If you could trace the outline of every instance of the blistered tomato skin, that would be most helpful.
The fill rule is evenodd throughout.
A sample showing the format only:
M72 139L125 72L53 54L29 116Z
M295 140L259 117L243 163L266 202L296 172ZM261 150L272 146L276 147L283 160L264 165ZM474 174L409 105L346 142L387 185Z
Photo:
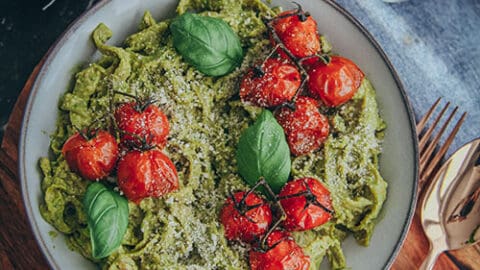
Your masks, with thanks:
M136 102L130 102L119 105L119 106L115 111L114 117L117 125L121 132L121 140L122 144L140 146L141 144L141 140L145 140L149 145L153 145L161 148L165 146L169 132L169 123L167 117L158 106L151 104L143 108Z
M306 16L304 21L301 20L298 15L295 15L273 20L273 27L278 36L285 46L295 57L300 58L310 56L320 52L321 48L320 39L318 34L316 21L310 16ZM289 14L295 13L297 11L286 11L277 16L280 17Z
M248 71L242 79L240 86L240 96L243 102L250 103L257 106L266 107L270 107L277 106L289 101L293 98L301 83L301 76L297 68L285 60L274 58L269 58L261 68L263 72L260 74L254 67Z
M280 202L286 213L287 217L283 224L285 229L289 231L302 231L312 229L321 225L322 225L331 219L332 204L329 190L322 185L319 181L313 178L302 178L287 183L279 194ZM299 195L306 192L308 190L310 190L313 196L309 197L309 195Z
M128 199L138 204L143 198L150 197L159 197L178 189L179 185L177 171L172 161L164 154L160 150L152 149L153 150L140 151L134 150L127 153L119 160L117 172L118 178L118 183L119 187Z
M290 236L287 232L276 230L269 235L267 239L267 250L263 251L257 248L252 248L249 253L250 270L308 270L310 267L310 258L304 254L302 249Z
M252 192L246 197L244 207L246 208L251 207L251 209L246 211L242 214L239 211L235 205L239 205L245 195L245 192L238 192L227 199L220 213L220 220L224 227L225 231L225 237L229 240L235 240L247 243L251 243L255 240L260 239L267 231L272 221L272 215L270 207L262 198Z
M309 75L308 88L311 95L321 100L326 106L335 107L343 104L348 101L354 96L361 84L364 77L364 75L357 65L350 60L346 58L338 56L332 56L330 63L326 64L320 61L317 61L313 68L310 68Z
M277 120L284 130L287 138L291 153L296 156L307 154L320 148L324 141L328 137L329 131L329 126L328 119L318 111L319 104L315 99L303 96L299 96L296 101L294 109L288 107L284 107L279 110L276 115Z
M90 139L84 138L80 133L76 133L66 140L62 148L62 153L66 160L71 170L80 174L84 178L91 180L96 180L101 179L109 175L115 166L118 156L119 151L116 139L109 133L105 131L99 131Z

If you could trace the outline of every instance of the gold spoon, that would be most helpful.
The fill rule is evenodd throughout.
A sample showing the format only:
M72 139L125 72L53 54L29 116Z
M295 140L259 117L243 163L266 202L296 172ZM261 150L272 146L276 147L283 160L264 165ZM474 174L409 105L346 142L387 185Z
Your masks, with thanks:
M438 256L444 251L458 249L476 243L480 240L480 202L476 202L480 197L480 138L477 138L459 149L445 162L437 173L434 179L425 191L421 205L421 214L420 219L425 233L429 239L430 243L430 249L426 258L420 268L421 270L432 269Z

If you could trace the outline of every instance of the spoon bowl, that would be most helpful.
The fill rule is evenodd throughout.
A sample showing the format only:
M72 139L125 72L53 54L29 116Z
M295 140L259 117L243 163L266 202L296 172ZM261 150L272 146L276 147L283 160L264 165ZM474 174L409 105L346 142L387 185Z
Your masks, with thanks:
M480 196L480 168L479 164L480 148L480 137L459 148L442 166L425 192L422 198L420 218L423 229L430 242L430 250L420 269L432 269L438 256L444 251L449 250L459 249L479 241L480 237L478 229L480 225L480 203L476 203Z

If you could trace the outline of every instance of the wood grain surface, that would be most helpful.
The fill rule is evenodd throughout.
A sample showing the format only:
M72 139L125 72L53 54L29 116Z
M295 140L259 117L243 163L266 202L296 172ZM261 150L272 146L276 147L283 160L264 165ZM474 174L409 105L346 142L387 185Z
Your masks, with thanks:
M49 269L47 262L39 248L34 236L27 218L21 194L21 190L17 167L17 149L23 113L33 82L44 60L42 60L35 68L25 85L15 105L6 128L0 151L0 261L1 265L0 269Z
M33 82L44 60L35 68L17 101L9 120L1 146L0 155L0 269L48 269L49 267L32 233L25 211L21 194L21 189L17 171L17 149L23 113ZM413 221L406 239L391 269L398 270L418 269L422 261L426 256L429 245L421 227L417 213ZM447 252L440 256L434 269L480 269L480 247L477 245L455 251ZM352 269L356 269L353 264Z

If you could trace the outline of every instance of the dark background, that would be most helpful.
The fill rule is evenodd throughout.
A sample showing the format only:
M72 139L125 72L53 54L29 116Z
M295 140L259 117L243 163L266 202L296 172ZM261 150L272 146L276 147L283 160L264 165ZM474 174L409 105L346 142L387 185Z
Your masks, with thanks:
M51 0L0 0L0 127L0 142L3 135L4 127L15 101L32 70L45 54L49 48L67 27L75 19L98 0L57 0L45 9Z

